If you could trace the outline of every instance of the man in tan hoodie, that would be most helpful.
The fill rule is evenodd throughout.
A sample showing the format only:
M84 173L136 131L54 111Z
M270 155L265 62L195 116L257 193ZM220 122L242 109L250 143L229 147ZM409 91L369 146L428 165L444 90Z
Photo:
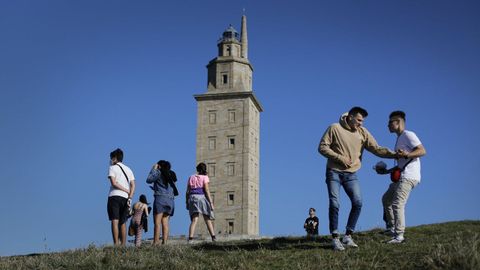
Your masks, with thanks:
M363 151L365 149L374 154L380 157L387 158L398 158L397 154L389 149L379 146L374 138L366 128L362 127L363 122L368 115L367 111L360 107L353 107L349 112L342 115L339 122L331 125L324 134L319 144L318 151L328 159L326 171L326 182L328 190L329 200L329 228L333 238L332 245L334 250L345 250L344 246L351 247L359 247L353 241L352 236L361 211L362 203L362 199L356 171L360 170ZM338 225L339 195L341 185L350 199L352 206L347 223L345 235L341 242L339 238Z

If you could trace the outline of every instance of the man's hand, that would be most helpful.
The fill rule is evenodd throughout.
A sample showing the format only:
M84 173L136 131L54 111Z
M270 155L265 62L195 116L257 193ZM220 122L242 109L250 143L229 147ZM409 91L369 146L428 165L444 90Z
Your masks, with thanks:
M398 149L400 150L397 150L397 155L398 153L399 158L408 158L408 155L409 153L402 149Z
M353 163L350 158L339 155L338 157L343 165L348 168L352 166Z

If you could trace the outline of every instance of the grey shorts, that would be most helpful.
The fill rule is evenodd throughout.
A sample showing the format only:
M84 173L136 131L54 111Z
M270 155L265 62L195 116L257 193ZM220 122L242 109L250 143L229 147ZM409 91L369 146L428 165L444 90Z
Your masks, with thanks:
M195 214L200 214L204 215L209 216L212 221L214 218L214 213L211 207L211 205L208 201L204 194L191 194L189 197L188 203L188 207L190 216L194 215Z

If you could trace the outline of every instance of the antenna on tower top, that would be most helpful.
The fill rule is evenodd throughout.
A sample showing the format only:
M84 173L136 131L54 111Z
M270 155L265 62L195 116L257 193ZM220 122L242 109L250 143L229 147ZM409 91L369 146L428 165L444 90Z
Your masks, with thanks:
M243 15L245 15L246 11L245 7L244 9L243 7Z

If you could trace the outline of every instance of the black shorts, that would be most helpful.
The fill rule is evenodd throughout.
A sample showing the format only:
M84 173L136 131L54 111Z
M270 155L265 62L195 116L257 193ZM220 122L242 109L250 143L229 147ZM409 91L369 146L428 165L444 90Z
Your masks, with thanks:
M126 198L119 196L110 196L112 197L108 197L107 210L109 218L109 220L119 220L119 224L122 224L126 222L128 211L127 202L127 198Z

